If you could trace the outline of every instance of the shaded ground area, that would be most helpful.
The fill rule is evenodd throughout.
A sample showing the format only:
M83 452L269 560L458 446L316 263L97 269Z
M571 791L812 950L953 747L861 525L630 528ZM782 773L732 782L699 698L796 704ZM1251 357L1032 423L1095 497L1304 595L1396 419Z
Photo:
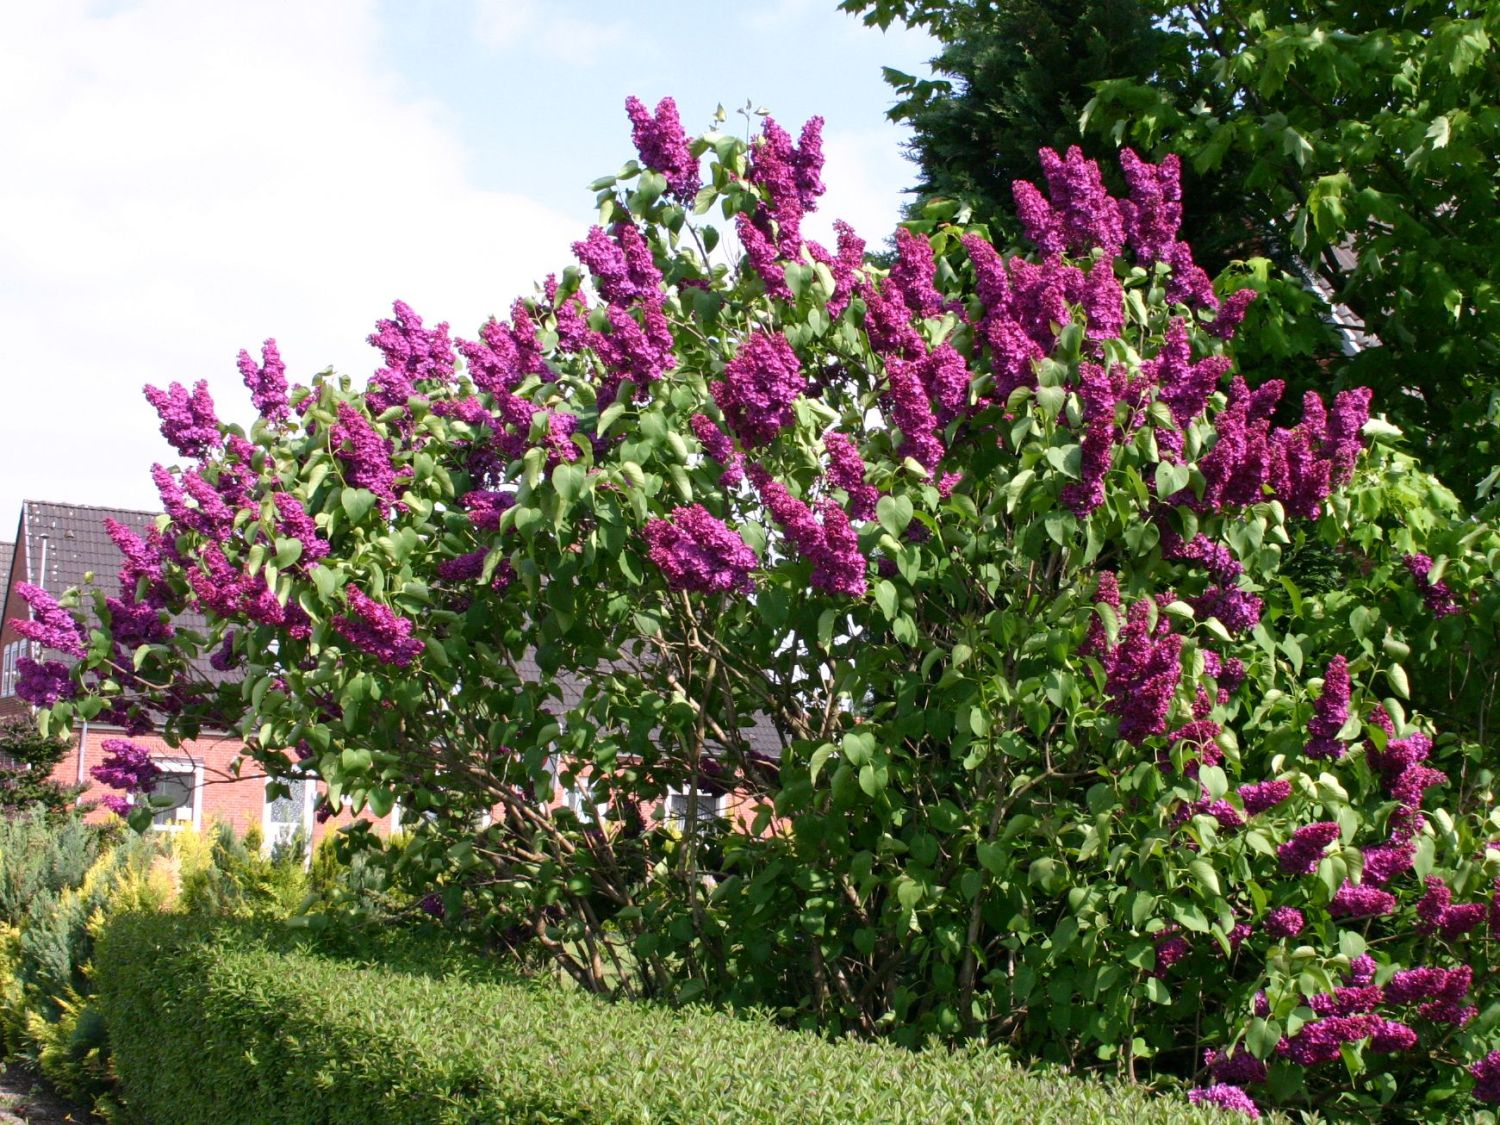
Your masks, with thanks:
M65 1100L55 1093L34 1070L22 1063L11 1061L0 1065L0 1125L65 1125L69 1123L102 1125L101 1120L86 1109Z

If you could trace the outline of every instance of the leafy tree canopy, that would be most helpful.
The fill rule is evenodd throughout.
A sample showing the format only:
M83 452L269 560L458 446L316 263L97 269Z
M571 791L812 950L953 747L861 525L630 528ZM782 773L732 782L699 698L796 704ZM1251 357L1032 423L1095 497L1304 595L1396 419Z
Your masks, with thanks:
M1354 384L1374 386L1399 422L1420 431L1435 455L1434 465L1465 497L1492 487L1500 364L1500 309L1494 274L1500 235L1496 214L1496 161L1500 87L1494 44L1500 4L1430 1L1405 4L1101 1L1069 6L1037 0L847 0L841 6L882 27L897 19L929 28L943 44L935 82L889 73L900 98L891 116L912 122L922 192L969 199L986 216L1006 210L1011 180L1032 177L1037 146L1079 143L1093 155L1114 144L1183 157L1189 206L1183 230L1210 269L1230 268L1263 292L1243 336L1238 358L1252 378L1289 377L1298 387Z

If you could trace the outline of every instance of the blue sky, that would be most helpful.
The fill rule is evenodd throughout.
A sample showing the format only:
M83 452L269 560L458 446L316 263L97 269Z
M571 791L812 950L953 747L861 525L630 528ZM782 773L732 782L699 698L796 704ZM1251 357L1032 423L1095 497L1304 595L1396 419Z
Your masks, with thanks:
M765 4L623 5L527 0L261 0L54 0L11 7L0 46L0 150L7 153L0 208L0 539L9 539L22 498L154 508L149 464L170 457L140 386L208 378L225 417L244 419L249 407L233 363L238 350L274 335L295 379L331 365L362 380L374 366L364 338L397 297L465 336L547 272L562 268L593 215L587 183L632 156L623 98L675 96L690 130L706 126L719 102L732 112L751 98L793 130L814 112L824 115L828 192L814 236L842 216L876 245L888 234L912 171L899 154L904 134L883 119L890 98L880 66L919 71L935 47L920 33L866 29L827 0L770 0Z

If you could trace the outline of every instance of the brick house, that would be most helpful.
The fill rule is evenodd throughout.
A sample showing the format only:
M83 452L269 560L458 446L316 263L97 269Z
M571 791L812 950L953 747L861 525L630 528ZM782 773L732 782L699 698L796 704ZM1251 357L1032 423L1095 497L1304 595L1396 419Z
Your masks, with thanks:
M155 512L26 500L22 507L14 543L0 546L0 586L4 591L4 612L0 622L0 718L28 715L31 707L16 696L17 662L21 656L58 659L61 654L36 652L37 646L14 633L10 620L29 616L29 607L17 592L20 583L32 583L58 598L71 587L93 584L112 593L122 559L103 522L108 516L142 535L154 523ZM173 796L177 803L155 815L154 828L168 832L186 824L200 828L218 821L232 825L238 834L258 825L269 847L300 830L313 843L351 819L348 813L319 823L313 815L315 793L310 782L296 783L291 797L267 801L267 777L251 758L242 759L243 743L230 734L206 735L173 748L157 734L134 735L131 740L150 749L163 774L156 793ZM104 761L103 741L126 736L117 725L84 721L72 733L74 748L55 768L52 779L66 786L85 786L78 803L90 806L108 790L92 778L90 768ZM95 806L86 815L100 820L110 814Z
M31 614L17 587L30 582L58 598L68 589L93 584L112 593L122 559L103 522L108 517L143 535L155 522L156 512L26 500L22 507L14 544L0 544L0 581L4 590L4 614L0 621L0 718L28 714L30 706L16 696L17 660L22 657L59 659L63 654L37 651L38 646L16 634L9 621ZM241 833L258 824L269 847L300 829L314 844L353 818L346 812L322 822L313 817L316 781L297 782L291 797L267 801L267 777L252 758L242 757L243 743L234 734L207 735L172 748L158 735L132 735L132 741L149 748L163 774L156 791L177 798L176 804L158 813L153 824L160 831L225 821ZM79 804L89 804L108 792L88 772L105 758L104 740L126 736L119 727L96 721L80 723L73 733L74 749L54 770L53 779L66 786L85 785ZM693 795L674 789L655 813L669 823L683 823L691 803L700 818L725 817L744 829L753 821L760 802L708 786ZM743 733L750 750L769 763L780 758L780 742L769 722L759 721ZM597 815L588 794L558 785L553 796L553 806L565 805L586 821ZM385 832L400 826L400 806L387 817L374 819L378 830ZM564 681L562 685L568 703L576 703L583 685ZM520 665L540 678L541 672L528 657ZM99 820L110 814L95 806L87 815Z

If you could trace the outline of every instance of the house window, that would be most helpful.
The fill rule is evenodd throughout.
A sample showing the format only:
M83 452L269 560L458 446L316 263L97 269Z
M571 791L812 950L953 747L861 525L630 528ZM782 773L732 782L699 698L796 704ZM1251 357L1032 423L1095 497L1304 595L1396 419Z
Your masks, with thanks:
M266 801L264 812L264 845L268 854L274 855L296 843L305 848L312 837L313 823L313 804L315 783L311 778L281 779L280 783L287 791L286 795L279 795ZM268 789L273 782L268 778L266 782Z
M155 830L176 831L184 827L198 827L201 821L202 770L191 761L158 759L154 762L161 771L150 797L154 811L152 825Z
M687 788L673 787L669 792L665 808L665 821L669 826L684 828L687 824L691 802ZM722 815L722 800L720 796L699 788L696 792L696 817L700 824L714 821Z
M4 646L3 652L0 656L0 697L14 696L19 675L18 663L20 658L26 655L26 640L12 642Z

